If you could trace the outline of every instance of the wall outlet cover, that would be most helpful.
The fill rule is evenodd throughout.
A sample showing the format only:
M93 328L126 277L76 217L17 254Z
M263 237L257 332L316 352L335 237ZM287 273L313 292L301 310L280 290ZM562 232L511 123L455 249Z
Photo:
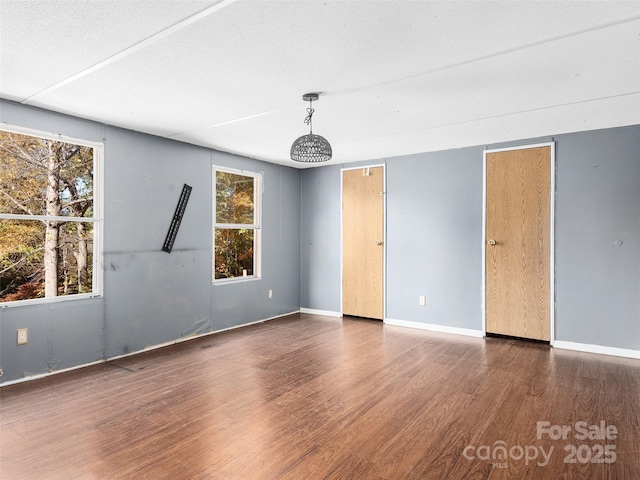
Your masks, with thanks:
M19 328L21 329L17 329L17 345L24 345L28 343L28 328Z

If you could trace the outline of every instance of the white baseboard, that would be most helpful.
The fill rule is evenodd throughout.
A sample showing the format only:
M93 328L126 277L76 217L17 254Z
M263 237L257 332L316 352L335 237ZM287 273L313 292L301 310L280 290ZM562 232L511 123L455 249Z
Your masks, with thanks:
M272 320L288 316L294 314L299 313L299 309L294 311L290 312L252 322L238 325L229 327L223 329L217 330L212 331L211 333L218 333L236 329L248 326L263 323Z
M341 317L343 316L341 312L329 311L325 310L321 310L306 308L302 308L301 306L300 311L300 313L316 315L328 316L335 317Z
M437 332L482 338L484 334L481 330L477 330L433 324L385 318L384 323L389 325L412 328L427 330Z
M604 346L598 345L577 343L564 341L560 341L556 340L553 345L554 348L570 350L591 353L615 356L636 359L640 359L640 350L625 349L621 348Z
M54 375L68 372L82 368L91 366L106 362L105 358L96 361L66 368L38 374L29 375L16 379L0 383L0 387L4 387L24 382L38 379L43 378Z
M8 386L10 385L38 379L61 373L63 373L90 366L98 364L117 360L147 352L183 342L230 330L248 326L265 322L297 313L298 310L291 312L244 324L230 327L224 329L195 334L190 334L180 338L159 344L152 345L136 351L87 363L63 369L37 374L30 375L20 378L0 383L0 387Z

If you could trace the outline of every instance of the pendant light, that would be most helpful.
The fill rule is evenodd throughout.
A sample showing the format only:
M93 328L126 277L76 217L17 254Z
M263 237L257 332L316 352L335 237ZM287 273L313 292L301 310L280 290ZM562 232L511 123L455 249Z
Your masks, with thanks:
M322 136L313 134L312 129L312 117L314 110L312 107L312 102L318 100L320 94L316 93L308 93L303 95L303 101L309 101L309 108L307 108L307 116L303 122L311 127L309 134L301 136L294 141L291 147L290 154L291 159L298 162L305 162L309 163L322 162L330 160L332 156L332 148L328 141Z

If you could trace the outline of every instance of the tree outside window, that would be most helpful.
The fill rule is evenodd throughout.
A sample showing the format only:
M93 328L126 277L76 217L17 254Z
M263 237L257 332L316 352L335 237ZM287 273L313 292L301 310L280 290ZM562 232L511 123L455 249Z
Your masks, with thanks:
M214 280L232 279L242 277L259 277L258 253L259 231L259 202L260 174L214 168L215 189L214 266Z
M96 226L94 193L95 147L8 131L0 130L0 303L94 293L95 287L94 251Z

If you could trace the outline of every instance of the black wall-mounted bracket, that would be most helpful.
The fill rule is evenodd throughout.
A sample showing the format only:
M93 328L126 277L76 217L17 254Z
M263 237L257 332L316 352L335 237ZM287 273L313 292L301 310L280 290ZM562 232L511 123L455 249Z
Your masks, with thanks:
M162 250L168 253L171 253L187 204L191 193L192 187L186 184L184 184L180 197L165 240Z

